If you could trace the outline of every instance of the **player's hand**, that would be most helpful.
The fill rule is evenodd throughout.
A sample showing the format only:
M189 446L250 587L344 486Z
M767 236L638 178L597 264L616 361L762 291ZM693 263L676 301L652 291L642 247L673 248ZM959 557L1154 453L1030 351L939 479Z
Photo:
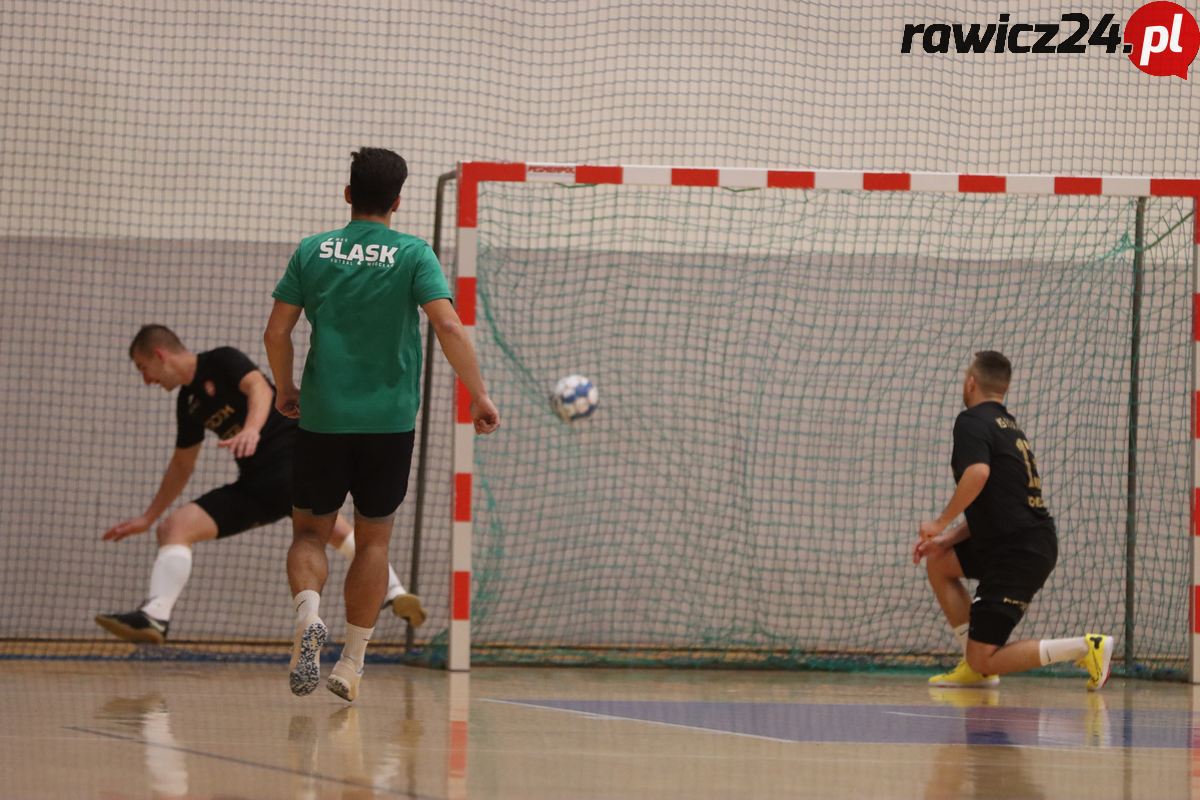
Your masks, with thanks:
M260 438L260 432L244 429L235 435L218 443L218 447L229 449L235 458L245 458L253 455L256 451Z
M470 402L470 411L474 425L475 433L480 434L488 434L497 429L500 423L499 411L487 395L474 399Z
M129 536L139 534L148 530L154 521L143 515L119 523L108 530L104 533L102 539L106 541L119 541Z
M920 523L918 530L918 535L921 540L929 540L939 535L946 529L946 525L942 524L937 520L928 520Z
M919 538L913 547L912 560L912 564L919 564L921 559L937 551L943 550L947 546L941 536L927 539Z
M291 387L277 387L276 393L275 406L276 410L284 416L293 419L300 418L299 391L295 386Z
M918 530L918 539L914 546L912 557L913 564L918 564L922 558L935 548L939 549L945 546L940 538L946 527L935 520L928 520L920 523Z
M936 521L921 524L919 531L919 536L913 550L913 563L918 564L923 557L939 553L954 546L956 539L956 529L946 529ZM933 535L926 535L930 531L938 531Z

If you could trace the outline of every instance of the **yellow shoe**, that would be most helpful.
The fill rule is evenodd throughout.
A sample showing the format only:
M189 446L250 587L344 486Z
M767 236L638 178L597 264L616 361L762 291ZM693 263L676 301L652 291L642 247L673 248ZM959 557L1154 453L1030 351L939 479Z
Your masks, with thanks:
M384 605L390 605L394 615L405 620L414 628L419 627L425 622L427 615L421 603L419 596L409 593L401 593Z
M973 688L992 687L999 685L999 675L983 675L975 671L967 664L965 660L961 660L955 668L948 672L931 677L928 682L929 686L953 688L958 687L969 687Z
M1111 666L1113 640L1111 636L1091 633L1086 633L1084 637L1088 645L1088 654L1076 661L1077 665L1087 670L1090 676L1087 686L1088 691L1097 691L1105 685L1109 677Z

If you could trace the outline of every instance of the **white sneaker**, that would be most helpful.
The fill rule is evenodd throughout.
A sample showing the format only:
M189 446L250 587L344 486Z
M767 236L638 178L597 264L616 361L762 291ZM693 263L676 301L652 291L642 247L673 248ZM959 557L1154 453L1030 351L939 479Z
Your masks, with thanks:
M298 696L304 696L312 693L318 684L320 675L320 652L327 638L327 628L321 619L314 617L308 623L297 626L295 633L291 659L289 666L289 680L292 693Z
M359 693L359 687L362 676L362 669L353 667L351 662L341 658L335 665L328 676L326 685L329 690L346 701L354 701Z

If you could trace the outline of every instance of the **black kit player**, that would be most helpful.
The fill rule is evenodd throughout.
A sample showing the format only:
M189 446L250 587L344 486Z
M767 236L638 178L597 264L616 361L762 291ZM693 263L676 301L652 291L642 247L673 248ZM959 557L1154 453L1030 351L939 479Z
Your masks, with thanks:
M129 641L162 644L166 639L172 611L190 576L195 543L227 537L291 516L292 457L298 425L275 410L275 389L245 353L229 346L198 353L189 352L174 332L160 324L141 327L128 350L146 385L157 384L167 391L180 390L176 402L177 431L175 449L155 495L143 513L115 525L102 535L105 541L117 541L148 530L182 493L194 471L206 430L213 431L238 464L238 480L210 491L178 508L157 526L158 548L145 601L134 611L97 615L95 622L118 637ZM385 605L415 626L423 623L426 615L417 596L406 593L389 564L389 584ZM356 544L351 525L338 514L330 545L351 560Z
M1056 565L1058 552L1057 531L1042 494L1041 479L1028 438L1003 404L1013 375L1010 361L998 351L978 351L963 376L963 410L954 424L952 466L957 489L938 518L921 523L912 563L925 559L929 583L963 651L963 658L952 671L930 678L931 686L950 687L995 686L1001 674L1024 671L1055 662L1074 661L1089 672L1088 690L1099 690L1108 679L1112 653L1112 637L1094 634L1058 639L1008 641L1012 632ZM967 594L963 578L979 580L973 601ZM966 521L948 527L962 513Z

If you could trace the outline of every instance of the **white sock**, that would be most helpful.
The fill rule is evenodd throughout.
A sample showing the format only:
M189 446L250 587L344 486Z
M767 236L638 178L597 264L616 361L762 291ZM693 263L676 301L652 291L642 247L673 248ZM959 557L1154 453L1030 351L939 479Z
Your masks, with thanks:
M350 662L358 672L362 670L366 647L373 632L373 628L364 628L356 626L347 622L346 629L346 640L340 659Z
M1076 660L1088 654L1088 644L1085 637L1080 636L1062 639L1044 639L1039 642L1039 650L1040 662L1043 666L1053 663Z
M969 634L969 623L964 623L958 626L952 628L955 637L960 646L964 661L966 657L966 651Z
M151 573L149 588L149 598L141 608L143 612L160 621L169 621L174 606L189 579L192 565L192 550L188 545L170 544L159 548Z
M395 597L407 593L389 562L388 567L388 586L385 601L389 602ZM353 530L336 549L338 553L350 561L355 557L356 548Z
M319 593L313 590L303 590L297 593L293 599L293 603L296 613L297 625L302 625L314 618L318 617L320 597Z
M389 563L388 566L388 588L384 599L389 602L396 597L407 593L405 589L402 585L395 571Z

